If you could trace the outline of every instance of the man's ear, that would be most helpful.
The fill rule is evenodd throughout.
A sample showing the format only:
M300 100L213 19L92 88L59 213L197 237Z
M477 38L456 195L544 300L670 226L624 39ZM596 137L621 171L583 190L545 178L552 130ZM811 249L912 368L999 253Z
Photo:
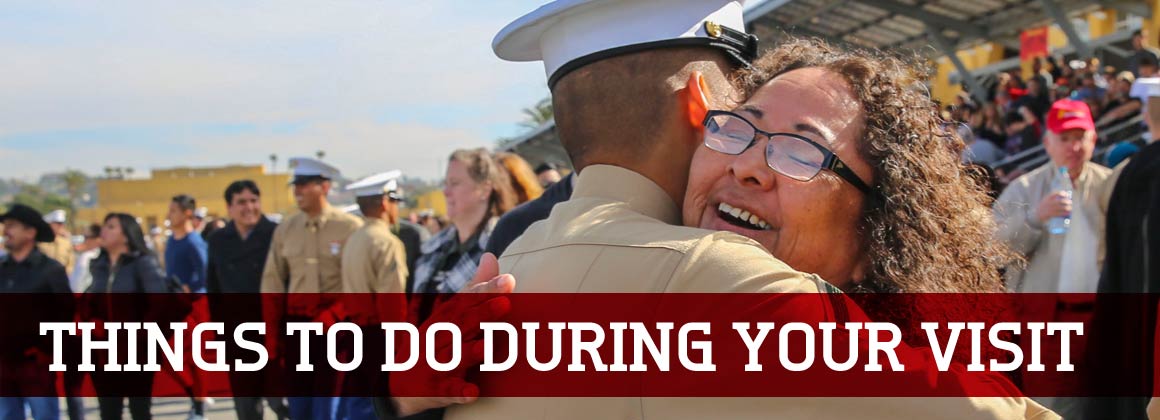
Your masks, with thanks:
M702 73L698 71L694 71L690 76L687 82L686 89L686 109L689 123L692 128L697 131L701 130L703 121L709 109L709 105L708 96L711 94L706 84Z

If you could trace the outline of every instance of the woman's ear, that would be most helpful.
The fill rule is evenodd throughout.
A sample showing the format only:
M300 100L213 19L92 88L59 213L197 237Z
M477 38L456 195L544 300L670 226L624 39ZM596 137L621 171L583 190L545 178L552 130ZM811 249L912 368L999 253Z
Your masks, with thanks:
M703 121L709 109L709 105L708 96L711 94L705 82L703 74L698 71L694 71L690 76L687 82L686 89L686 109L689 123L691 128L697 131L701 131Z

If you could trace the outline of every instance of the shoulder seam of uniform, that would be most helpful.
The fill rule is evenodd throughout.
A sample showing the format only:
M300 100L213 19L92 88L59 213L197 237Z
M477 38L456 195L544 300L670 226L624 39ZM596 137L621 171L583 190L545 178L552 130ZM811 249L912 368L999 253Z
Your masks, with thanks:
M504 252L503 256L512 255L518 255L525 254L569 246L588 246L611 247L625 248L644 249L661 249L676 252L683 254L687 253L687 250L682 250L673 246L659 245L629 245L588 242L573 242L558 244L547 247L537 248L532 250L520 251L516 251L512 252L510 248Z
M667 278L664 286L662 290L664 292L668 292L672 282L676 274L677 269L686 263L686 262L690 254L686 252L681 254L681 259L674 265Z
M579 278L587 280L589 278L588 275L596 264L592 263L593 264L589 264L583 276ZM593 258L593 262L601 257L606 250L606 248L600 248L598 254ZM571 292L578 293L580 289L584 285L585 281L583 280L578 283L576 289Z

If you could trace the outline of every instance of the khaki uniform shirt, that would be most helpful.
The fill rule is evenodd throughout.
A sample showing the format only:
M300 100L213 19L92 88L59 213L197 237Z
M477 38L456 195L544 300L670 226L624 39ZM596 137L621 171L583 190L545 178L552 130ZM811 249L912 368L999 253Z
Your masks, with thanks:
M364 226L354 233L346 243L342 256L342 269L343 293L404 293L408 274L405 249L401 241L392 233L388 224L380 219L369 218L365 220Z
M274 232L261 283L261 293L335 293L343 291L341 263L343 246L348 239L363 223L360 219L327 205L317 219L311 219L304 213L295 214L278 226ZM287 313L294 313L296 308L288 308Z
M58 235L52 243L39 243L38 246L41 252L50 258L62 264L65 268L67 274L71 276L74 267L75 257L72 244L68 237Z
M1061 264L1065 249L1065 242L1069 239L1091 245L1090 260L1078 262L1098 271L1102 265L1107 204L1110 196L1106 190L1114 186L1111 169L1089 162L1074 183L1073 207L1083 207L1072 213L1071 227L1066 235L1053 235L1047 231L1046 224L1039 221L1035 214L1041 200L1053 192L1052 183L1058 169L1054 164L1046 164L1020 177L1005 189L994 205L995 218L999 228L998 236L1028 260L1025 270L1009 269L1007 276L1008 290L1023 292L1053 293L1060 292L1095 292L1098 277L1082 280L1090 282L1090 290L1072 290L1076 285L1063 285L1061 291ZM1073 228L1082 224L1090 225L1090 230Z
M516 292L613 293L727 292L740 293L813 292L835 290L816 276L794 271L754 241L736 234L677 226L681 221L678 207L662 189L646 177L624 168L595 164L581 171L571 200L555 205L549 218L534 224L508 248L500 260L501 272L513 274L517 280ZM842 416L853 418L1023 418L1027 412L1043 410L1026 399L909 398L905 399L846 398L837 403L832 399L774 398L483 398L472 404L448 408L446 419L644 419L767 418L803 419ZM826 305L826 299L819 293L819 305ZM480 387L487 389L486 377Z

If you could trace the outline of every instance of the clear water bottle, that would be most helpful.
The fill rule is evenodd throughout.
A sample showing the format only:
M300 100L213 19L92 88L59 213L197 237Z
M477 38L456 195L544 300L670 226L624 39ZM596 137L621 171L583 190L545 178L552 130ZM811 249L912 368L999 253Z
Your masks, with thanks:
M1055 192L1063 191L1068 199L1072 199L1073 191L1072 183L1067 167L1060 167L1055 177L1052 182L1052 191ZM1054 235L1061 235L1067 233L1070 222L1070 216L1052 217L1048 222L1048 231Z

